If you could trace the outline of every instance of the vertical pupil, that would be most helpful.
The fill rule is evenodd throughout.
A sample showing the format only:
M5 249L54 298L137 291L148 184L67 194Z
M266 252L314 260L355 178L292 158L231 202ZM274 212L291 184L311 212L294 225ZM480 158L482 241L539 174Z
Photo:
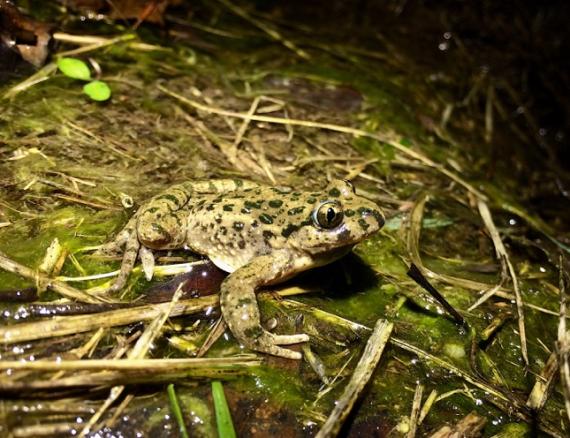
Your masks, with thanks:
M335 213L333 209L332 208L328 208L326 216L328 222L331 223L333 220L335 216Z

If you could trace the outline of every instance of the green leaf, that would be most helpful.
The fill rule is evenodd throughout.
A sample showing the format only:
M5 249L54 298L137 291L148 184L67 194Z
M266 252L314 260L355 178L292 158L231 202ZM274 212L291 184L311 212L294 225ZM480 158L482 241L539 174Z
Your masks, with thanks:
M169 384L167 387L167 391L172 411L175 419L179 427L179 432L182 438L188 438L189 436L185 425L183 416L173 384Z
M86 81L91 79L91 74L89 68L86 63L78 59L72 58L59 58L57 61L57 65L60 71L65 75L73 79L86 80Z
M228 405L225 396L222 384L220 381L212 381L211 385L214 404L218 435L221 438L236 438L236 435Z
M83 89L84 93L88 95L92 100L99 101L105 101L109 99L111 95L111 90L105 82L101 81L92 81L84 86Z

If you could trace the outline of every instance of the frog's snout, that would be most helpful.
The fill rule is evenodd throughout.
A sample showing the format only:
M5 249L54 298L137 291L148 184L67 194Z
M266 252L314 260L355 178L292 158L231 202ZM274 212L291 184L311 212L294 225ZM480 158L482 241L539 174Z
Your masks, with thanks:
M379 210L371 208L363 207L359 210L362 220L370 226L376 231L382 228L385 223L385 219L383 215Z

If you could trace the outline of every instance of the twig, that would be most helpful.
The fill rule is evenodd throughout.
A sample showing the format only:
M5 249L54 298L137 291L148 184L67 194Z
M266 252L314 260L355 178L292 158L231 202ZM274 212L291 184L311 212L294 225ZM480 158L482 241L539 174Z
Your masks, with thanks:
M259 363L259 359L254 355L251 355L238 358L222 357L224 358L180 358L158 359L122 359L118 360L112 359L65 360L55 361L57 360L13 361L0 361L0 370L19 370L49 372L64 371L88 371L92 372L101 371L110 371L137 372L146 370L150 373L158 373L166 371L178 371L211 367L225 365L230 365L234 361L243 361L243 363Z
M517 276L508 254L492 218L491 213L486 203L482 200L478 200L477 205L482 219L486 227L489 232L494 245L497 257L501 263L504 272L507 270L511 278L515 295L516 306L517 310L519 334L521 349L521 354L527 367L529 363L524 315L523 300L519 288Z
M412 411L410 415L409 432L408 430L407 438L415 438L417 428L419 415L423 392L423 384L418 383L415 390L412 407Z
M555 381L556 373L559 368L558 363L557 356L554 351L549 357L546 364L539 375L537 376L536 381L528 398L526 405L538 413L543 408L553 388Z
M110 303L114 301L103 297L91 295L84 291L72 287L60 281L53 279L38 271L31 269L12 260L0 251L0 268L5 270L22 276L35 282L38 281L67 298L87 303ZM0 328L0 333L4 329ZM6 336L3 340L7 341Z
M131 360L144 359L154 340L158 337L162 330L164 324L182 295L182 283L174 294L171 301L155 319L151 322L128 354L127 358ZM126 387L123 385L113 387L110 391L109 395L103 404L93 416L88 420L79 436L85 436L107 410L120 396Z
M211 347L223 334L227 327L226 323L224 322L223 318L220 317L216 322L208 334L208 335L203 343L200 347L196 354L196 357L200 357L204 356Z
M557 341L556 346L558 356L559 368L561 385L564 398L567 417L570 421L570 333L566 328L566 307L567 303L566 290L566 274L563 269L563 257L560 256L559 268L560 310Z
M436 401L438 394L437 389L436 391L435 389L431 391L423 405L419 415L418 422L419 425L421 425L428 414L432 406Z
M94 371L89 373L75 373L71 376L53 380L41 375L36 378L28 378L21 380L10 380L4 377L0 382L0 391L13 392L28 390L41 390L121 385L126 382L130 384L143 383L162 383L180 379L197 378L218 378L243 374L246 370L260 365L261 361L255 355L245 357L234 357L198 359L186 359L92 360L64 361L59 362L51 361L28 362L14 361L0 362L0 369L11 369L25 363L29 364L36 363L41 365L33 370L48 373L60 370L62 366L69 371ZM20 370L30 369L21 366Z
M11 344L86 332L100 328L107 328L131 324L136 322L152 320L158 316L171 303L162 303L160 304L149 304L133 307L85 315L61 316L34 322L27 322L6 326L0 326L0 343ZM171 317L193 314L213 308L219 305L219 295L213 295L204 297L179 301L170 313ZM281 296L287 296L307 292L298 288L289 288L277 292ZM263 293L258 295L259 300L269 299ZM287 301L283 300L279 305L287 306Z
M455 438L459 437L464 438L475 438L481 436L481 432L487 421L486 419L472 412L466 416L460 421L452 427L448 426L443 427L430 436L430 438Z
M369 380L379 361L385 346L389 339L394 325L384 320L378 320L372 333L367 343L361 358L356 367L352 376L340 398L338 399L334 408L330 415L316 436L316 438L323 438L336 437L342 425L350 413L355 402Z

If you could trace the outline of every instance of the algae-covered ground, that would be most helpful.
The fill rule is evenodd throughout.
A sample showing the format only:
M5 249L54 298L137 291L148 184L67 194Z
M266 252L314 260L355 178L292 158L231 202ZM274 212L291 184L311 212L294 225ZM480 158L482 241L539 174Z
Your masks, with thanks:
M520 75L509 75L517 58L502 59L501 48L486 40L475 46L454 33L432 40L435 56L413 38L412 31L430 36L442 17L425 6L386 9L402 26L391 25L375 2L354 2L353 9L332 8L333 19L319 9L229 2L197 3L190 9L183 4L163 16L164 24L143 23L134 30L132 21L80 19L81 12L23 1L36 19L59 23L52 55L39 71L20 63L0 86L0 239L1 377L0 436L87 435L92 436L181 436L166 384L173 383L188 436L223 436L214 410L211 382L221 378L237 436L314 436L331 412L351 376L374 324L384 318L395 325L378 367L340 432L341 436L427 436L474 418L465 436L568 436L569 425L559 367L564 356L556 348L568 253L568 200L562 196L568 176L557 153L563 130L552 126L539 135L545 112L529 103L532 86L521 86ZM227 331L219 330L215 297L190 294L149 342L142 357L158 359L217 358L199 370L162 368L135 371L15 368L9 364L53 361L134 358L133 347L146 336L172 298L160 273L149 284L137 270L124 290L111 296L103 292L120 260L98 256L95 250L117 233L144 199L178 181L223 177L242 178L303 189L322 187L333 178L351 179L358 193L376 202L386 214L386 226L375 236L357 245L352 254L332 265L307 272L285 284L259 298L264 323L282 332L305 331L312 339L304 361L246 355ZM95 76L110 85L112 98L104 102L91 101L82 91L83 83L61 73L55 65L60 56L84 60ZM461 327L424 289L406 275L413 262L467 322ZM199 256L176 250L157 260L163 266L200 260ZM89 293L92 303L52 286L48 278ZM197 290L215 289L221 279L210 265L204 272L211 276ZM9 272L10 260L30 269ZM125 385L114 401L104 404L119 385ZM148 303L161 292L166 304ZM367 15L382 17L377 28ZM45 271L48 257L57 259ZM504 65L490 70L500 58Z

